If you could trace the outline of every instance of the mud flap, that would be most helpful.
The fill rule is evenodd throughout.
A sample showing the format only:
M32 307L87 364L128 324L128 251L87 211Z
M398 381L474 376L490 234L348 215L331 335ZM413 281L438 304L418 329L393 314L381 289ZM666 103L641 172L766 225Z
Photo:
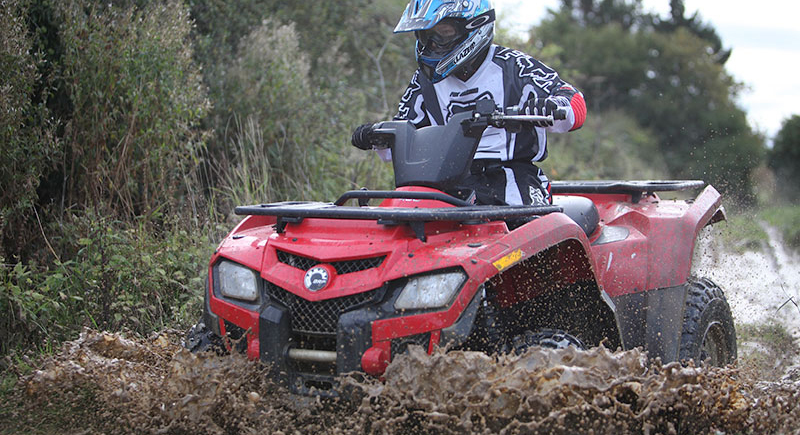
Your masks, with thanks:
M339 318L337 330L337 373L342 374L362 370L361 363L361 357L372 345L372 322L379 319L383 316L377 309L372 307L359 310L343 313Z
M269 365L271 371L276 379L287 379L288 371L288 367L286 359L286 354L290 342L291 334L290 312L286 309L275 305L269 304L260 312L259 319L259 328L260 358L262 362Z
M616 305L618 319L621 329L624 346L625 350L639 347L644 348L648 353L650 358L660 358L663 363L677 361L685 302L687 290L685 285L678 286L635 293L619 296L613 299Z
M452 325L442 330L440 341L440 345L444 347L457 347L464 343L472 332L478 310L484 294L484 289L482 285L475 294L472 300L456 322Z

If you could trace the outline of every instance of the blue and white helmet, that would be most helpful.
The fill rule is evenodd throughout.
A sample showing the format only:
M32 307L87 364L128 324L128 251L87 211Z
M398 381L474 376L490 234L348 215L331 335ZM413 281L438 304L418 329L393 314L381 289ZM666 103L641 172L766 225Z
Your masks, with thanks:
M490 0L411 0L395 29L394 33L415 32L416 38L416 59L422 72L435 84L449 75L470 64L491 44L494 36L495 12Z

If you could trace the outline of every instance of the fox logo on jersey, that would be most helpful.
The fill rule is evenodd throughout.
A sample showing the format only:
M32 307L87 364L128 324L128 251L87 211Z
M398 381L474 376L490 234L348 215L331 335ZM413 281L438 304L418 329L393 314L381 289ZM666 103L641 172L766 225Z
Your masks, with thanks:
M453 115L466 112L470 112L474 110L478 101L485 100L494 100L494 97L491 92L486 91L476 96L474 96L478 91L478 89L470 89L472 90L465 91L455 95L451 94L451 99L447 107L447 120L451 119ZM459 101L459 98L463 98L465 97L469 98Z

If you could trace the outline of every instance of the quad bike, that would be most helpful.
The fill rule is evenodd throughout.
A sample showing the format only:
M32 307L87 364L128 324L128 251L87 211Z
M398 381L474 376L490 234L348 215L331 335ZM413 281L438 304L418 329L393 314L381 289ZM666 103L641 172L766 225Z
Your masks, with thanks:
M641 348L665 362L693 360L718 366L736 362L737 348L731 312L722 290L709 280L689 277L697 233L704 227L725 219L719 192L699 181L597 181L552 183L552 206L478 206L457 187L467 174L482 133L489 126L513 130L528 122L554 122L552 117L505 115L489 101L479 103L474 111L455 115L446 125L416 129L406 121L381 122L373 135L374 146L392 149L396 191L347 191L334 203L286 202L237 207L235 213L246 216L218 247L210 262L203 320L190 330L185 343L190 350L236 350L270 365L273 375L299 394L337 395L337 376L354 371L380 377L391 360L414 344L433 351L436 346L489 352L520 352L531 346ZM704 188L692 201L664 200L658 193Z

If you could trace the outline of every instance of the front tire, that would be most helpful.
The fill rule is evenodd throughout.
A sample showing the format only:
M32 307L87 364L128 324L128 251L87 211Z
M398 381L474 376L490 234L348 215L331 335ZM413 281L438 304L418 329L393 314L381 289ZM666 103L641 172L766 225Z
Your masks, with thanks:
M563 349L569 347L574 347L580 350L587 349L580 339L564 331L555 329L542 329L534 332L528 331L513 338L511 344L513 352L518 355L522 354L531 347L539 347L551 349Z
M693 360L697 365L704 364L720 367L735 363L737 358L737 348L735 328L729 305L722 290L709 279L702 278L695 280L691 278L687 284L688 289L685 308L679 355L680 361L684 363Z
M183 343L184 347L192 353L196 353L208 351L213 351L220 355L226 354L227 351L221 338L212 331L201 321L195 325L189 330Z

